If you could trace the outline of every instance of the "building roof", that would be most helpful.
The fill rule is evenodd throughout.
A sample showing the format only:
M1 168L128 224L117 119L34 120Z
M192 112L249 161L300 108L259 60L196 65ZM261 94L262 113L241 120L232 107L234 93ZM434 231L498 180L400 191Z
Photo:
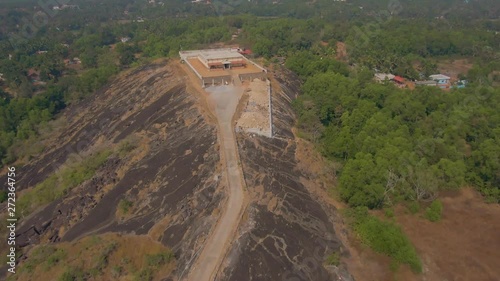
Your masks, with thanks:
M38 71L37 71L34 69L30 68L29 70L28 68L27 75L30 76L38 75Z
M392 79L395 81L400 83L404 83L405 79L403 77L399 76L396 76Z
M376 73L375 76L375 78L382 81L386 79L390 80L394 79L395 76L393 74L381 73Z
M238 52L241 54L248 55L252 54L252 51L249 49L245 49L245 50Z
M243 56L237 51L240 49L232 48L226 48L222 49L213 49L199 50L183 51L179 51L181 58L185 59L191 57L198 57L204 60L214 60L233 59L238 58L243 59Z
M201 57L207 60L216 60L234 58L241 58L241 53L240 55L237 51L225 50L212 50L208 51L201 51L200 54Z
M223 65L227 63L232 64L237 64L235 65L241 64L246 65L246 61L244 60L233 60L231 61L215 62L210 62L209 61L208 66L219 66Z
M445 75L441 74L437 74L433 75L430 75L429 78L433 80L450 80L451 78Z
M418 81L414 83L417 85L437 85L437 82L433 80L428 80L426 81Z

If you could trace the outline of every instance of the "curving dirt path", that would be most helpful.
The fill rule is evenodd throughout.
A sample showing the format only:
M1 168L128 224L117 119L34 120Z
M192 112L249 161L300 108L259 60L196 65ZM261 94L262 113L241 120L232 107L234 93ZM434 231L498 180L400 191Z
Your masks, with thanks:
M224 162L226 170L226 176L228 188L228 196L224 210L222 215L214 230L208 239L203 250L201 252L187 279L193 281L210 281L214 280L225 255L230 245L240 220L244 205L244 192L243 188L244 184L243 175L239 165L238 154L233 126L233 117L243 92L243 88L239 86L230 86L207 87L207 99L217 119L219 130L219 134L221 149L221 158Z

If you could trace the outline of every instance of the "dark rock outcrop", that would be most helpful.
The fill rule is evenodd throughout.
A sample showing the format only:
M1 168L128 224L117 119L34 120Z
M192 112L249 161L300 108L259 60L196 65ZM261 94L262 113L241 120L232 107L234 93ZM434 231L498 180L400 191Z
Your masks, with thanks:
M72 189L61 198L38 210L29 217L21 220L17 240L22 248L44 243L55 243L61 241L72 241L89 235L113 232L140 235L148 235L174 250L178 267L181 272L200 246L217 218L214 211L225 195L220 190L219 155L216 128L208 122L199 109L194 96L187 91L187 81L181 76L172 74L179 71L173 65L155 64L140 68L118 78L89 98L67 109L63 114L67 124L50 141L43 154L19 169L18 187L32 187L58 171L73 156L84 158L98 147L110 148L115 152L98 170L92 178ZM134 137L136 148L130 154L118 154L121 141ZM132 206L127 214L120 215L120 200L130 201Z
M247 219L240 226L238 232L239 237L232 247L225 261L225 269L219 273L218 280L284 280L288 281L309 280L319 281L336 280L352 280L344 266L325 266L326 257L334 252L341 253L345 251L333 228L333 219L325 208L315 200L300 180L302 173L297 167L295 156L296 144L291 129L294 124L294 116L290 102L299 94L300 80L291 73L285 71L276 79L281 85L281 90L273 93L274 123L275 135L274 139L253 135L240 134L238 139L239 151L247 188L251 198L245 215Z

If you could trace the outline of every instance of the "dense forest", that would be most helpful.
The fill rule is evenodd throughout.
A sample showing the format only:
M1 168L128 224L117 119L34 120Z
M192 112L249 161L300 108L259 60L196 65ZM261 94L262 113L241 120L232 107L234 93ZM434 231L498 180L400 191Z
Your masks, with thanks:
M180 49L194 48L221 41L229 41L238 28L243 30L236 43L252 48L255 54L271 60L276 57L288 58L286 65L304 79L304 95L298 104L301 127L316 141L321 142L326 156L343 161L350 172L358 157L377 164L377 152L387 155L382 144L390 145L380 139L375 151L368 147L365 136L379 137L365 130L365 121L373 126L383 123L386 129L379 132L392 141L399 139L386 134L401 133L397 137L412 140L403 147L391 144L400 151L393 151L403 159L417 158L426 163L411 163L423 170L414 173L429 173L433 169L456 174L456 186L466 181L486 189L499 184L495 168L490 166L490 172L478 171L479 159L494 138L495 118L496 90L488 87L500 79L495 70L500 69L498 54L500 26L497 21L490 21L480 8L467 10L477 12L478 19L464 26L454 24L457 19L440 19L428 20L421 17L435 15L429 12L416 19L409 11L417 8L402 0L407 13L403 16L357 20L350 24L330 18L314 17L307 19L293 15L290 0L277 5L262 3L262 8L280 6L280 12L289 11L286 18L262 18L250 14L219 17L199 17L200 6L215 13L222 13L216 6L188 4L182 1L168 1L160 7L131 1L75 2L78 8L64 10L38 29L32 39L12 36L12 29L31 13L24 9L10 9L2 14L2 22L6 21L0 42L2 83L0 117L0 158L9 163L16 159L15 151L9 149L16 141L36 137L37 127L49 120L69 103L95 91L122 68L156 57L175 57ZM436 60L441 57L472 57L475 61L474 68L463 74L473 85L464 90L442 93L434 89L417 89L412 93L369 82L374 69L395 73L412 80L436 72ZM367 205L374 207L381 204L381 185L388 173L399 178L407 173L395 158L392 165L376 165L382 172L372 172L381 176ZM333 58L335 42L346 42L349 55L348 62L339 62ZM444 154L424 157L416 149L424 143L438 149ZM252 12L253 3L233 3L233 10L226 13ZM124 11L152 19L143 22L123 21ZM307 6L315 12L327 12L324 1ZM372 10L385 8L380 2L358 1ZM336 14L347 12L354 4L333 3L330 8L341 5ZM81 60L81 67L69 67L64 61L76 57ZM174 18L157 15L161 9L178 15ZM443 8L454 1L443 1L441 11L450 12ZM489 115L488 125L477 121ZM120 43L122 37L132 38L129 43ZM452 123L459 132L449 132ZM461 11L463 3L455 7L456 12ZM191 20L184 19L184 13L191 15ZM473 121L487 127L473 126ZM38 82L33 84L33 71ZM469 5L485 5L475 1ZM349 124L354 117L356 125ZM354 196L345 194L346 200ZM270 11L269 16L279 15ZM446 158L450 163L439 161Z
M255 54L273 62L278 58L285 58L287 67L299 74L304 81L304 95L297 103L300 126L308 137L320 144L325 155L346 165L338 172L346 192L341 196L353 205L380 206L394 193L408 197L418 184L408 177L432 178L432 184L424 184L430 189L417 198L431 197L438 187L457 187L466 183L480 187L490 200L498 200L499 178L494 149L499 140L494 129L499 125L495 109L498 104L498 89L490 87L499 83L499 23L489 18L499 11L491 8L487 14L482 7L488 1L473 1L469 4L455 1L441 1L439 6L424 4L434 12L415 7L412 1L391 2L355 1L348 3L285 1L273 4L266 2L222 2L212 5L187 3L183 1L167 1L151 4L133 0L111 1L73 1L71 8L60 11L44 24L36 28L34 36L24 37L15 32L22 20L40 12L41 6L30 11L28 2L6 2L1 14L3 25L0 39L2 84L0 110L0 157L4 163L12 162L20 156L13 145L23 140L36 139L37 130L68 104L76 101L98 89L122 69L160 57L175 57L179 50L199 47L218 42L229 42L233 33L242 30L236 43L253 49ZM436 89L420 88L410 93L387 85L380 85L370 82L374 70L394 73L413 80L434 73L438 59L451 57L474 58L474 67L462 76L472 84L465 89L443 93ZM335 59L336 42L346 42L349 56L343 63ZM444 18L456 13L468 13L473 20L465 25L454 17ZM353 173L360 173L370 179L371 192L361 186L364 181ZM385 184L389 177L398 183L398 193ZM309 15L298 15L292 6L299 3ZM347 23L342 20L345 13L356 19ZM367 193L367 199L357 193L357 189ZM347 177L360 179L358 185ZM78 58L78 66L73 65L73 58ZM131 40L125 43L120 40L125 37ZM324 17L330 13L339 17ZM386 159L390 155L399 155L395 158ZM378 177L368 175L367 169ZM442 17L435 18L438 10ZM254 11L257 4L260 12Z
M388 202L404 200L433 200L440 189L459 188L467 184L479 187L490 202L500 202L500 169L499 162L500 154L499 123L500 89L482 85L472 85L464 89L458 89L446 92L434 87L417 88L413 90L400 89L390 84L375 84L370 82L371 75L363 71L350 75L334 59L327 62L320 58L300 53L287 61L287 66L305 77L304 94L295 102L299 117L298 124L307 137L320 144L324 155L342 163L339 175L341 197L352 206L366 206L370 208L381 208ZM305 55L311 64L322 65L313 67L303 63Z

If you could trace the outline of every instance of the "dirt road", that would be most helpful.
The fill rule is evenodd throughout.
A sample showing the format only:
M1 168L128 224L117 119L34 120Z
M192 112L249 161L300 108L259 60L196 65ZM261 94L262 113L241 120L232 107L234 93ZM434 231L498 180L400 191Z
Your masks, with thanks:
M239 161L232 121L235 112L240 98L243 92L243 88L236 86L220 86L207 88L209 103L213 110L217 118L221 148L221 158L225 163L227 184L228 186L228 198L220 220L205 245L190 273L187 280L196 281L213 281L233 238L243 210L244 204L243 175L241 169L238 164Z

